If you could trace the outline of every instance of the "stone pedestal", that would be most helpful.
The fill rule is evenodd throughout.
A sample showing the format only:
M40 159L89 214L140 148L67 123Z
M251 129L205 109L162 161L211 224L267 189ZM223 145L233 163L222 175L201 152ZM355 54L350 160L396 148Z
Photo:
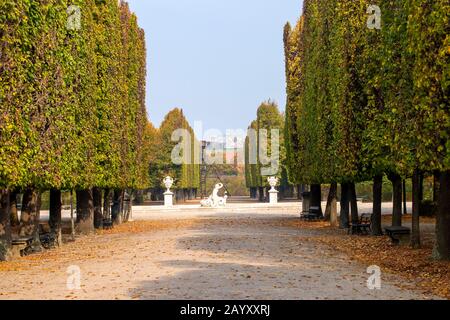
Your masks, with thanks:
M173 199L174 193L170 192L165 192L164 195L164 206L167 207L173 207Z
M278 193L280 193L276 190L270 190L269 193L270 204L272 205L276 205L278 202Z

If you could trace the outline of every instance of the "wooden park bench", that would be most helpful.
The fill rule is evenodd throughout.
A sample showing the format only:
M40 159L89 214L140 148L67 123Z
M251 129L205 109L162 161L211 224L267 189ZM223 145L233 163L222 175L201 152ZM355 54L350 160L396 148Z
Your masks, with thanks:
M17 254L21 256L25 256L26 254L26 249L32 245L33 239L32 237L18 237L12 239L13 255L15 251Z
M40 233L40 236L39 234L41 244L45 249L49 249L56 248L57 246L57 239L55 234L50 232L46 232L48 233Z
M348 230L348 234L370 234L372 229L372 214L371 214L366 213L362 214L358 221L359 222L351 222Z
M385 228L386 233L391 239L393 244L397 245L408 240L411 232L410 228L399 226L396 227L392 226L393 227L389 227Z
M108 230L113 229L113 221L110 219L103 219L103 225L102 223L103 229Z
M323 219L323 217L321 213L320 207L310 207L308 212L301 214L301 220L310 221L317 221Z

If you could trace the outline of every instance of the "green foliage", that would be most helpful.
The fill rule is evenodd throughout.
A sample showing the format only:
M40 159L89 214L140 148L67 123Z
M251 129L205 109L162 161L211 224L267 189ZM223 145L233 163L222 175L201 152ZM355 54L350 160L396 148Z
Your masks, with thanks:
M147 121L145 109L145 42L142 30L138 27L136 17L130 13L128 5L112 0L99 1L91 0L51 0L47 1L27 0L12 1L7 0L0 2L0 146L0 187L5 188L23 188L31 186L44 189L53 188L85 188L95 186L113 188L137 187L148 184L148 173L143 144ZM80 7L82 15L80 30L70 30L67 26L69 4Z
M150 161L150 165L151 187L158 188L162 186L163 178L169 175L174 179L174 188L179 189L197 189L200 185L200 165L194 163L195 144L199 144L195 137L193 129L190 126L181 109L175 108L167 114L159 129L151 128L152 133L149 137L153 156ZM185 129L190 133L191 143L191 152L190 163L184 163L180 165L174 164L172 160L172 150L179 143L172 141L172 133L178 129Z
M271 130L275 129L279 130L280 138L280 157L278 165L279 169L278 174L274 175L279 177L281 185L289 185L286 168L286 155L284 143L284 136L285 132L284 123L284 115L280 113L276 103L268 101L261 104L257 111L257 120L253 121L249 127L256 132L256 149L252 152L256 152L256 164L250 164L250 156L251 152L250 147L250 138L248 134L245 143L245 170L246 184L248 188L257 187L264 187L268 185L266 180L268 176L262 176L261 168L268 166L265 160L261 159L261 155L266 155L270 160L272 149L272 135ZM261 144L261 130L266 130L267 134L267 145Z
M301 179L299 175L300 171L298 166L297 155L299 152L299 136L297 130L297 126L298 116L296 107L300 96L301 89L300 84L300 37L302 30L303 20L301 17L292 31L290 24L286 24L284 31L285 64L286 66L286 75L287 87L286 85L287 96L285 122L285 130L284 134L285 138L286 162L286 167L289 172L289 177L292 183L299 184Z
M449 170L449 106L448 101L449 87L449 1L387 0L372 1L364 0L309 0L304 2L303 16L293 31L288 24L284 29L287 86L286 137L287 163L290 180L296 183L318 183L354 181L363 181L383 172L396 172L407 178L416 168L424 171ZM382 15L382 30L367 28L367 7L372 4L380 5Z

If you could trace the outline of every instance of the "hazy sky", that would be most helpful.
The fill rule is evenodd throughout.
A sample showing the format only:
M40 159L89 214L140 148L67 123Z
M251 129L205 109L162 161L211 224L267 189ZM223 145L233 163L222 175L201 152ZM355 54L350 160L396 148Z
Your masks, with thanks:
M190 122L203 121L205 129L215 128L220 130L246 128L256 116L256 109L261 102L270 98L279 103L280 109L285 110L285 87L283 41L283 26L288 21L294 24L300 14L302 4L300 0L129 0L131 9L137 14L140 26L145 29L147 42L148 58L147 106L151 121L158 127L166 113L176 106L182 108Z

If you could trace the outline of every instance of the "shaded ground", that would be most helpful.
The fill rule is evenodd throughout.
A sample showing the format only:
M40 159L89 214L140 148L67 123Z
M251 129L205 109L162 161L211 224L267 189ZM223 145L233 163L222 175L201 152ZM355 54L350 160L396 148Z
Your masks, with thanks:
M413 282L382 273L382 290L368 290L366 283L369 276L366 272L368 265L349 259L346 255L314 240L322 234L320 230L312 228L294 228L295 220L291 218L252 216L244 216L162 221L144 221L131 223L96 235L81 238L59 249L23 259L14 263L0 263L0 299L430 299L431 295L400 287L411 286ZM66 286L67 268L75 264L81 268L81 290L69 291Z

